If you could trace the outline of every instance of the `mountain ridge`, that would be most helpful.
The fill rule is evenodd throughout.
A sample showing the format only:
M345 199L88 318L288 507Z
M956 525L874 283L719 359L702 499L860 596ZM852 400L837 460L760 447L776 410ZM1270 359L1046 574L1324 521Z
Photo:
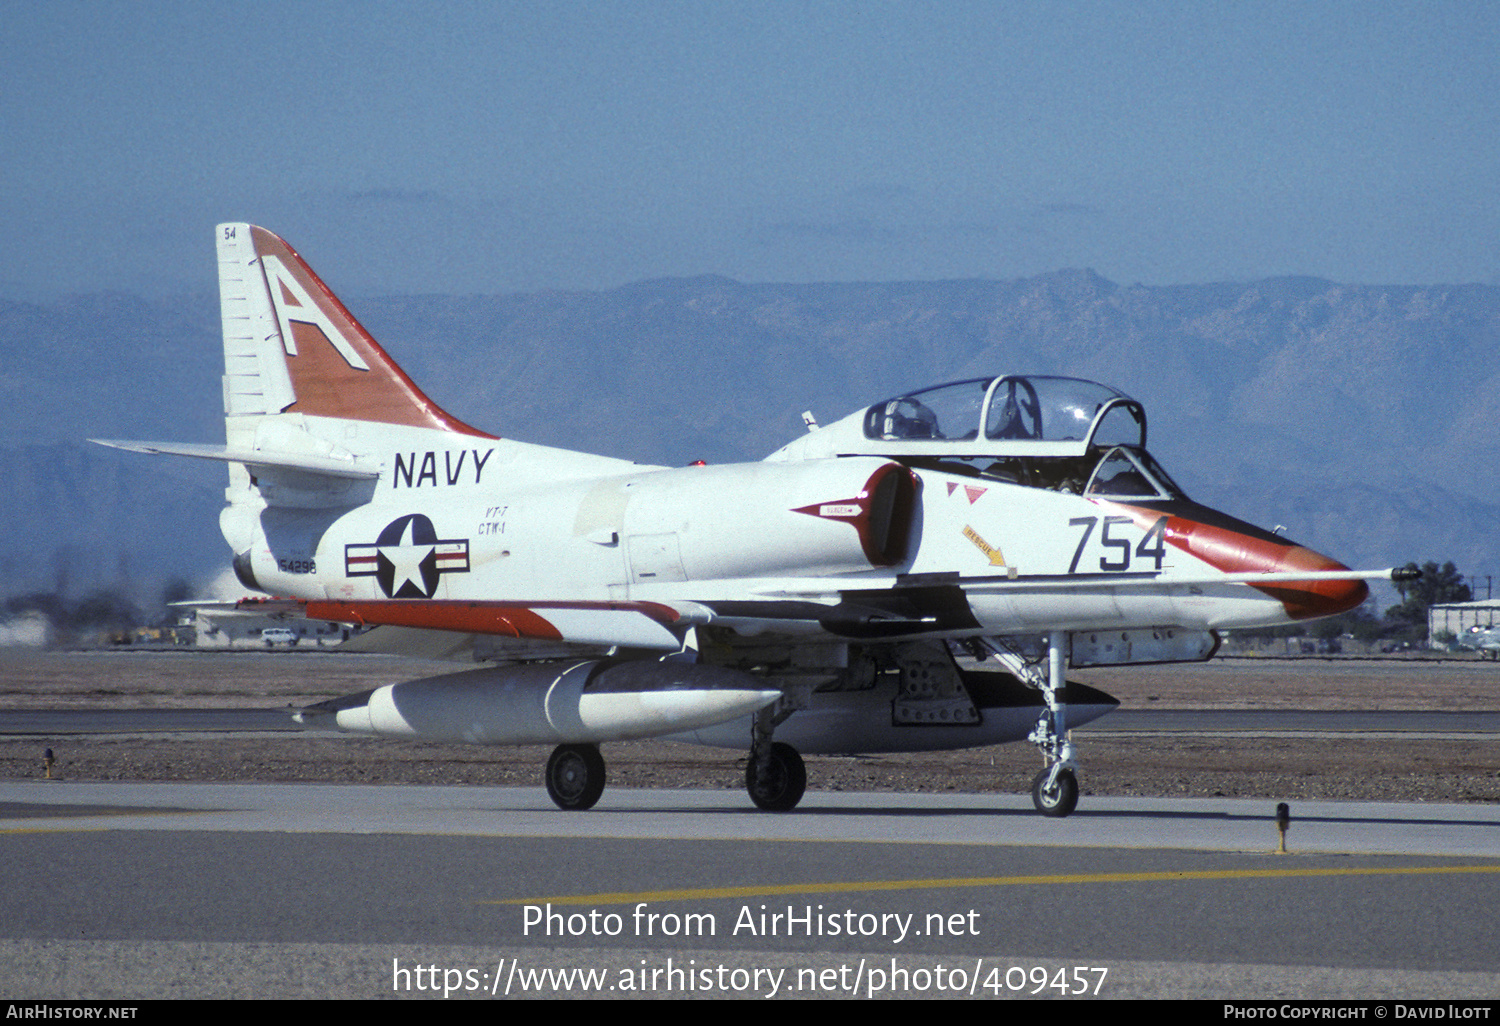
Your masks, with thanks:
M428 395L462 421L521 440L657 463L758 460L802 431L801 411L811 409L823 424L892 394L956 379L1008 372L1062 374L1113 384L1147 405L1152 451L1193 497L1361 566L1451 559L1470 575L1500 571L1500 464L1491 457L1500 420L1500 286L1366 286L1291 276L1251 282L1169 286L1119 285L1083 268L1020 279L751 285L714 275L640 282L609 290L342 298ZM94 450L90 458L60 455L87 437L221 441L219 319L215 296L202 292L163 299L108 292L43 303L0 300L1 475L12 483L0 556L8 594L48 584L48 552L92 553L99 574L155 573L182 561L178 573L208 577L228 559L212 514L221 498L214 476L166 468L169 461Z

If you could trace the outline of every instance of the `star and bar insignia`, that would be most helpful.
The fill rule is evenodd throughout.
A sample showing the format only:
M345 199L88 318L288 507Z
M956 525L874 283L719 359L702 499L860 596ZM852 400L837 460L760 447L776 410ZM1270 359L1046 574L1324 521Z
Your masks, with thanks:
M374 544L349 544L345 546L347 577L374 576L382 592L390 599L431 598L435 594L442 574L469 572L469 539L439 539L431 520L423 514L409 514L393 521L382 530Z

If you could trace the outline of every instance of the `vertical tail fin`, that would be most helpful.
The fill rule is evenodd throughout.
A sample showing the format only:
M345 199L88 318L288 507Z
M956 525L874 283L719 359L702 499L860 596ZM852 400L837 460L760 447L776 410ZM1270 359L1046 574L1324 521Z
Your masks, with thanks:
M291 247L272 232L244 223L229 223L216 228L225 361L224 404L230 446L254 433L257 418L287 413L415 427L492 438L452 417L421 392Z

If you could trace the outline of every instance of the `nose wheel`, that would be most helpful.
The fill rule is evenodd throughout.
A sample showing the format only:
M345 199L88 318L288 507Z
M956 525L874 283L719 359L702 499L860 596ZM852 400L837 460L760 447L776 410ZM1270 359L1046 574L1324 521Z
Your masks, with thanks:
M560 745L550 755L546 768L545 781L549 795L557 806L565 810L580 811L587 810L595 805L603 793L606 777L605 762L596 744Z
M1040 771L1032 781L1032 795L1035 808L1045 816L1061 818L1069 815L1076 807L1079 795L1079 787L1076 775L1072 770L1057 765Z

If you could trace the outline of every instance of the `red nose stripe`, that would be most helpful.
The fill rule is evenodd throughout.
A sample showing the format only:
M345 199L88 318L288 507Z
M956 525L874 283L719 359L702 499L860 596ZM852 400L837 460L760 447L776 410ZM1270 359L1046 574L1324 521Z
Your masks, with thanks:
M1263 539L1222 528L1174 517L1167 526L1168 541L1225 573L1320 571L1348 570L1346 566L1328 557L1299 545ZM1358 606L1369 596L1368 588L1364 580L1322 580L1256 585L1263 592L1281 600L1289 616L1299 620L1335 615Z
M1340 571L1350 569L1335 560L1299 545L1274 537L1251 534L1178 516L1170 516L1164 535L1169 543L1225 573L1286 573L1300 571ZM1289 617L1299 620L1335 615L1359 606L1370 594L1363 579L1280 582L1253 586L1282 601ZM1147 528L1161 513L1138 507L1127 507L1137 522Z

